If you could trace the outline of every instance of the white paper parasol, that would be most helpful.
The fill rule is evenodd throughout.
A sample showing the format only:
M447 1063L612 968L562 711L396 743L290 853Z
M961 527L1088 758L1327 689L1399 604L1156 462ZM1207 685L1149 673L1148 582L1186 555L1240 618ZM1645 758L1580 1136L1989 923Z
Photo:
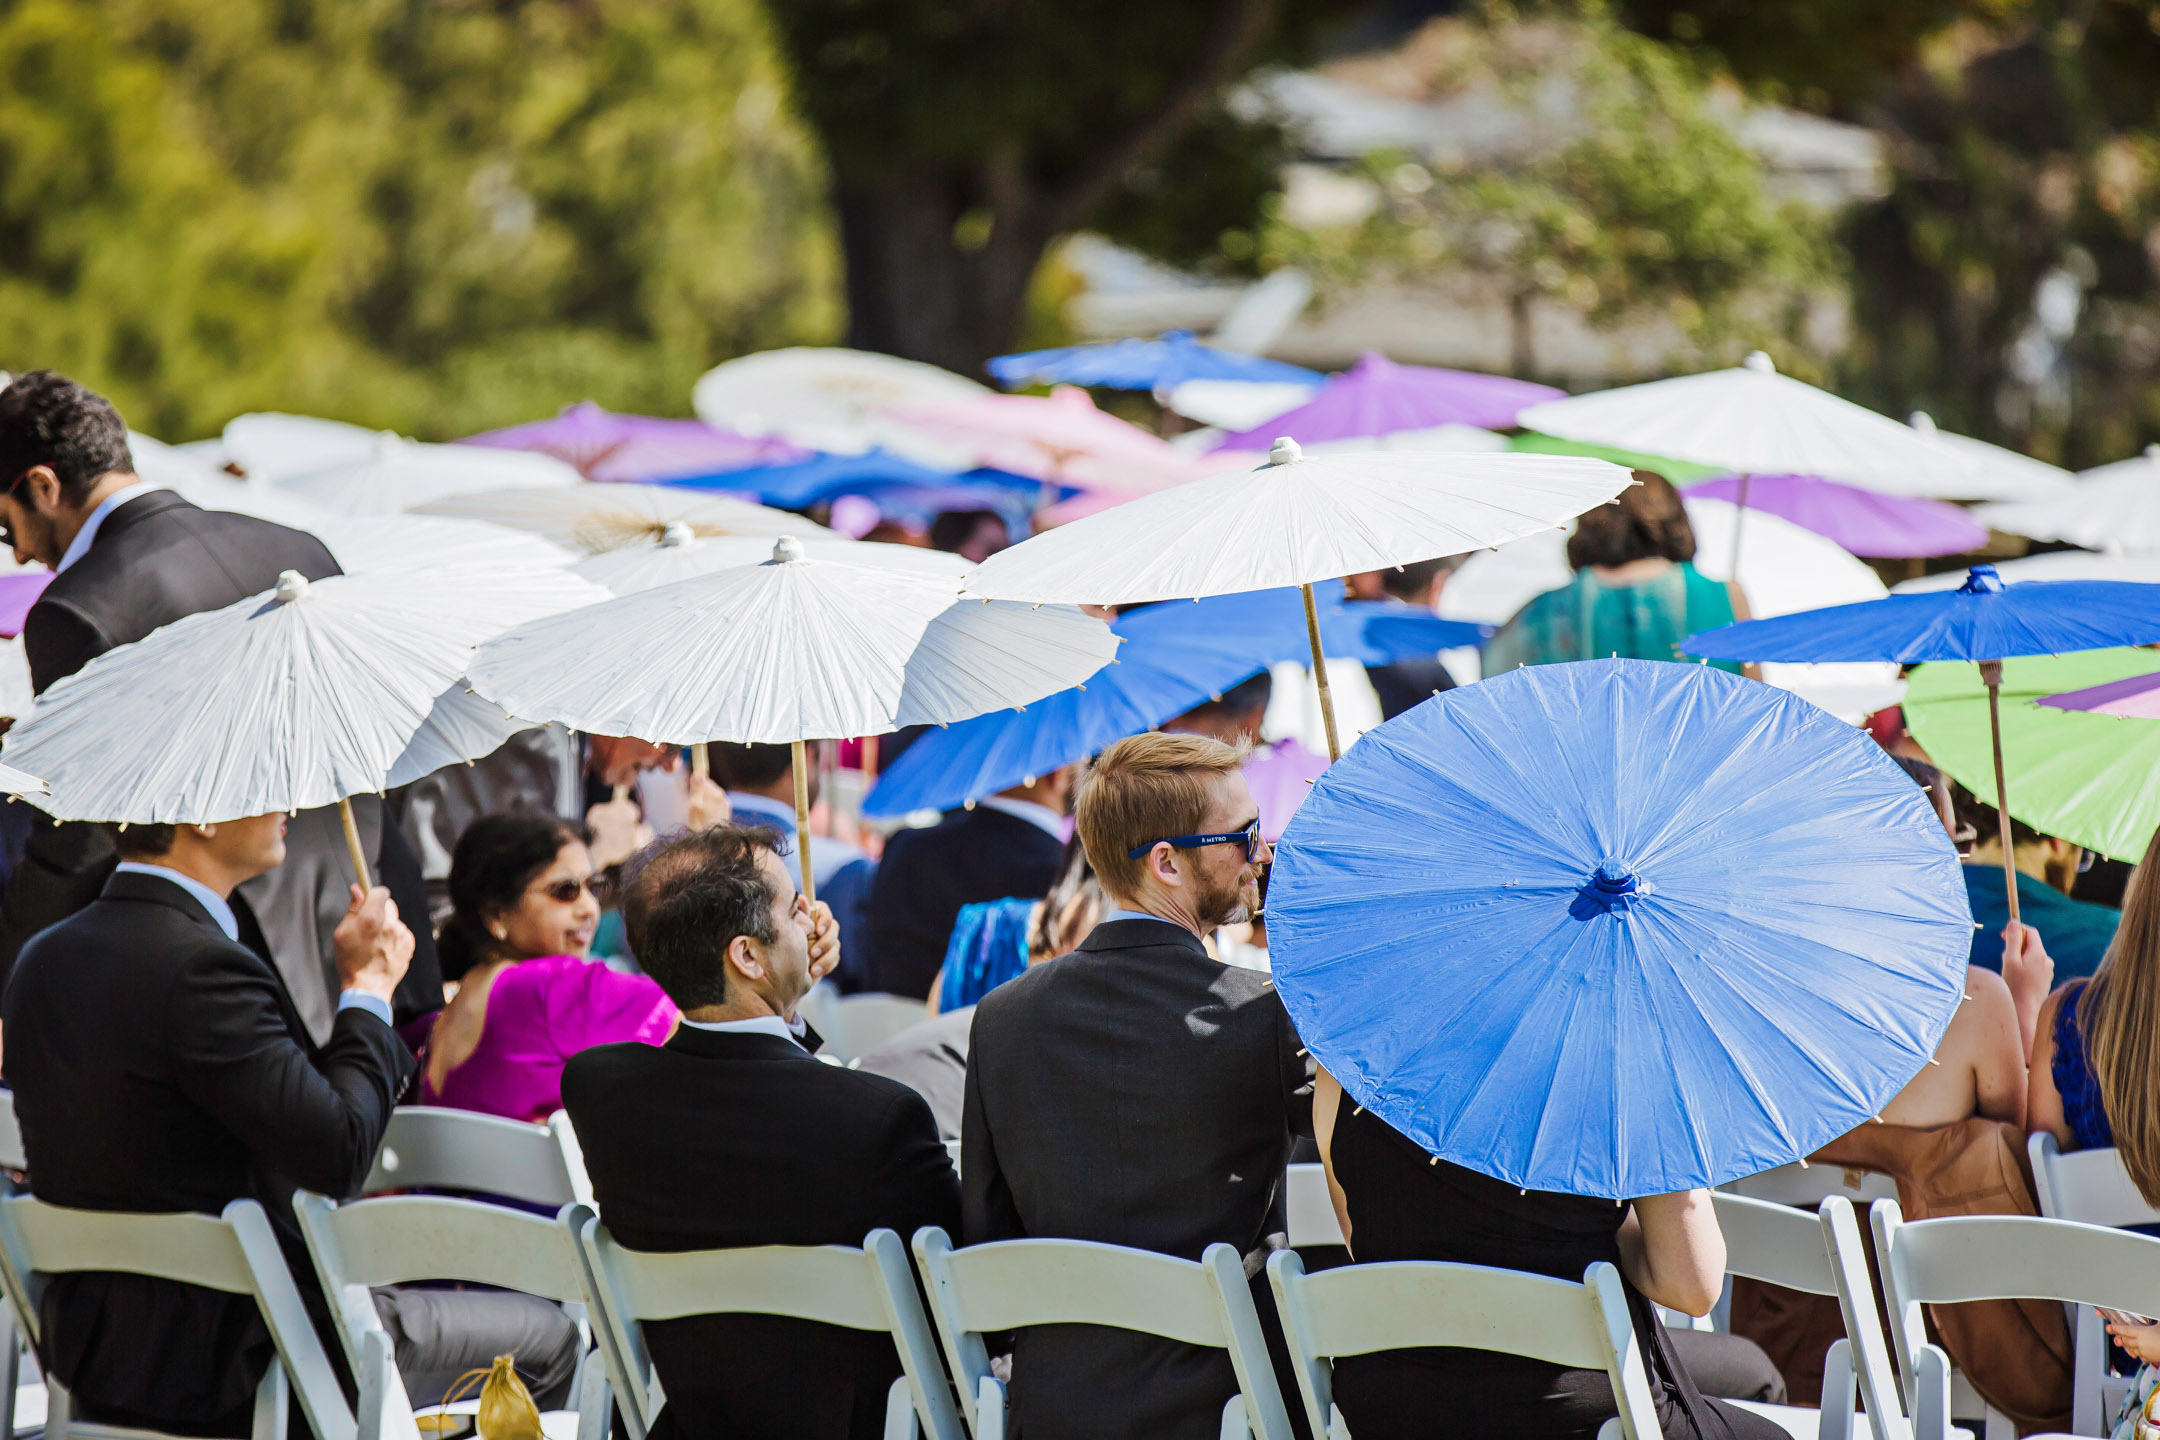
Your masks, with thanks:
M2006 584L2038 580L2103 580L2145 584L2160 584L2160 554L2130 556L2075 550L2048 552L1994 563L1999 578ZM1969 569L1961 568L1909 579L1892 587L1893 593L1903 594L1957 589L1969 579Z
M1915 410L1908 418L1909 427L1937 448L1974 466L1969 477L1957 495L1942 495L1935 498L1981 501L2008 501L2039 498L2064 491L2074 482L2070 471L2001 446L1952 432L1940 430L1927 412Z
M532 487L571 487L586 483L576 469L553 457L534 452L493 449L479 446L421 444L386 434L378 437L368 455L279 480L277 489L339 513L365 515L396 514L430 502L465 493Z
M1613 499L1631 482L1627 470L1602 460L1545 455L1372 452L1307 458L1293 441L1279 440L1268 464L1256 470L1220 474L1152 494L1046 532L992 556L968 575L968 593L999 599L1117 604L1228 594L1293 585L1305 587L1309 636L1332 757L1338 750L1311 582L1494 546L1554 528L1591 506Z
M310 581L287 571L273 591L176 621L139 641L107 652L45 691L29 719L7 738L8 761L49 777L53 793L36 803L59 819L135 823L201 823L317 807L405 783L449 764L481 757L521 727L468 693L459 679L477 643L516 623L606 598L605 590L557 569L523 575L501 572L398 572ZM157 716L157 744L143 745L144 716ZM355 871L366 884L365 859L354 845Z
M251 479L272 482L367 458L384 432L349 423L310 416L275 412L254 412L235 417L223 428L223 452Z
M772 557L772 541L763 537L733 536L698 537L689 525L674 521L656 538L588 557L574 565L575 572L621 596L735 567L758 564ZM877 565L958 579L972 567L969 561L951 553L916 546L852 541L835 537L800 542L806 558L849 564Z
M0 764L0 794L12 796L40 796L50 793L46 782L4 764Z
M540 535L483 522L409 513L378 516L333 516L306 527L322 539L346 574L362 574L388 570L445 569L456 571L503 570L530 572L570 568L579 558L575 552Z
M481 647L468 672L473 689L527 724L549 721L600 735L637 735L657 743L688 745L715 740L794 744L799 843L808 845L805 739L877 735L909 724L953 722L1006 707L1020 707L1083 682L1115 657L1116 639L1107 626L1070 607L990 603L959 597L954 579L921 571L809 558L802 542L788 536L775 543L765 563L718 571L519 626ZM813 866L805 853L800 867L811 899Z
M709 425L751 436L775 436L815 450L854 455L879 446L942 468L967 468L954 458L954 447L933 442L883 419L880 413L892 407L965 401L992 394L986 387L934 365L845 348L795 347L760 353L724 363L701 376L693 390L693 410Z
M1524 428L1567 439L1721 467L1743 474L1807 474L1854 484L1889 494L1956 498L1970 488L1975 463L1939 447L1903 424L1777 372L1766 355L1755 351L1742 366L1607 390L1529 406L1519 414Z
M672 523L683 523L699 536L748 535L776 538L787 533L828 538L832 533L802 517L735 498L667 485L586 483L563 489L510 489L460 495L415 507L420 514L484 521L540 535L557 544L591 555L657 540Z
M2080 472L2073 484L2047 497L1979 507L1974 516L1992 528L2037 539L2061 541L2096 550L2125 555L2160 555L2160 444L2152 444L2137 456Z

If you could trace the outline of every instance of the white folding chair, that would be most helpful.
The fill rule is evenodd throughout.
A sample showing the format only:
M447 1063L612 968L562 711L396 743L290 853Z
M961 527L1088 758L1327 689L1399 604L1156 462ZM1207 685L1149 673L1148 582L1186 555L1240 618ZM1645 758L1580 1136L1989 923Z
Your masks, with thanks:
M398 1189L430 1188L499 1196L555 1209L566 1203L593 1203L575 1132L565 1112L557 1111L545 1126L448 1107L405 1106L394 1110L374 1165L361 1190L365 1196Z
M1318 1163L1299 1163L1286 1166L1285 1185L1286 1228L1289 1244L1294 1248L1345 1245L1339 1220L1334 1208L1323 1165Z
M39 1335L38 1302L46 1275L86 1271L132 1273L253 1297L261 1311L277 1352L257 1392L252 1431L255 1440L284 1440L288 1395L296 1396L317 1440L356 1440L355 1424L329 1360L321 1348L262 1207L252 1200L233 1200L219 1216L98 1212L52 1206L26 1195L0 1199L0 1271L19 1325L34 1340ZM49 1379L46 1435L53 1440L127 1440L156 1433L77 1421L64 1388Z
M1228 1243L1210 1244L1199 1262L1118 1246L1059 1239L998 1242L954 1250L943 1229L925 1226L912 1239L936 1324L974 1440L1005 1440L1006 1388L992 1373L982 1335L1044 1324L1086 1324L1123 1329L1228 1351L1239 1390L1224 1406L1220 1431L1223 1440L1288 1440L1292 1433L1240 1258Z
M619 1409L633 1440L644 1440L666 1398L642 1340L644 1322L731 1313L787 1317L892 1335L903 1370L887 1395L885 1440L907 1440L925 1431L933 1440L962 1440L962 1429L901 1241L889 1228L871 1231L862 1246L758 1247L677 1253L634 1252L617 1244L589 1209L569 1207L558 1222L578 1241L586 1292Z
M1847 1440L1852 1433L1855 1392L1864 1397L1874 1440L1911 1440L1887 1346L1873 1304L1867 1264L1852 1206L1841 1194L1823 1199L1815 1216L1789 1205L1713 1191L1715 1213L1726 1244L1728 1273L1809 1294L1838 1297L1848 1333L1831 1344L1825 1358L1820 1411L1737 1400L1728 1402L1770 1417L1795 1436L1817 1435L1822 1440ZM1860 1305L1847 1300L1856 1274Z
M916 1025L924 1023L930 1018L924 1000L882 993L857 993L840 998L834 1010L845 1049L844 1059L856 1058Z
M1904 1223L1897 1202L1884 1200L1872 1206L1871 1219L1897 1360L1916 1440L1935 1440L1947 1433L1953 1407L1948 1355L1927 1340L1922 1305L2001 1299L2047 1299L2134 1311L2150 1310L2160 1292L2160 1240L2102 1226L2036 1217L1953 1217Z
M1618 1427L1627 1440L1659 1440L1661 1432L1619 1273L1608 1261L1590 1265L1581 1283L1483 1266L1419 1261L1346 1266L1308 1275L1294 1250L1273 1254L1267 1266L1310 1426L1315 1437L1349 1440L1349 1433L1332 1401L1332 1362L1339 1357L1412 1347L1461 1347L1530 1357L1577 1369L1603 1370L1610 1376L1619 1411Z
M499 1288L581 1305L586 1297L573 1241L557 1222L483 1202L438 1197L396 1196L339 1203L302 1191L294 1199L302 1232L361 1390L360 1440L416 1435L410 1398L384 1344L371 1348L367 1337L384 1333L370 1293L372 1288L426 1281L455 1281ZM604 1366L585 1365L576 1392L578 1440L600 1440L607 1434L609 1402Z
M1876 1172L1820 1163L1790 1163L1727 1183L1719 1190L1749 1198L1816 1211L1822 1200L1838 1195L1856 1206L1865 1206L1877 1199L1896 1198L1895 1182L1889 1176Z
M2041 1216L2113 1227L2160 1224L2160 1211L2151 1206L2131 1181L2117 1150L2111 1147L2064 1153L2053 1135L2042 1131L2029 1136L2028 1149ZM2090 1305L2068 1306L2074 1341L2073 1415L2071 1433L2100 1436L2135 1378L2108 1374L2108 1339L2101 1319ZM2137 1313L2153 1313L2149 1307Z
M12 1308L0 1305L0 1440L11 1440L18 1422L18 1388L21 1382L22 1347ZM14 1108L11 1090L0 1088L0 1170L21 1174L28 1170L27 1158Z

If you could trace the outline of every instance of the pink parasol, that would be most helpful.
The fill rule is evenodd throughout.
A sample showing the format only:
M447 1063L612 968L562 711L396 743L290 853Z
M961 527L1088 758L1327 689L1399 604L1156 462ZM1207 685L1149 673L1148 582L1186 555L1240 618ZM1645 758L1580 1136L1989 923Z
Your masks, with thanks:
M1308 749L1292 736L1255 750L1243 766L1243 773L1258 808L1262 834L1271 844L1278 841L1319 775L1328 767L1326 758Z
M670 419L612 412L586 400L566 407L555 417L466 437L461 443L547 453L575 467L589 480L606 482L655 481L703 476L748 467L796 463L808 458L810 453L776 438L754 438L718 429L696 419Z
M1216 469L1183 455L1159 438L1098 408L1084 389L1060 385L1048 396L988 396L966 401L898 407L882 413L888 418L915 430L965 446L978 465L1081 488L1133 495L1198 478Z
M2037 701L2039 705L2066 711L2108 714L2126 718L2160 719L2160 670L2077 690L2044 697Z

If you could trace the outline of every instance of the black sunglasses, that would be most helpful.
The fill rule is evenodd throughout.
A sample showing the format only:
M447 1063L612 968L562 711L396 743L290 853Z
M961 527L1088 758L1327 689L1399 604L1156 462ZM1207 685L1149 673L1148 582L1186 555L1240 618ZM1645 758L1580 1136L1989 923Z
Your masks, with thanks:
M1263 841L1260 831L1260 823L1257 818L1244 829L1234 832L1189 835L1165 838L1145 843L1128 851L1128 859L1142 859L1158 844L1168 844L1177 849L1192 849L1220 844L1243 843L1245 850L1245 858L1248 864L1257 858Z
M541 895L559 904L573 903L582 894L589 892L591 887L590 878L582 879L564 879L539 887Z

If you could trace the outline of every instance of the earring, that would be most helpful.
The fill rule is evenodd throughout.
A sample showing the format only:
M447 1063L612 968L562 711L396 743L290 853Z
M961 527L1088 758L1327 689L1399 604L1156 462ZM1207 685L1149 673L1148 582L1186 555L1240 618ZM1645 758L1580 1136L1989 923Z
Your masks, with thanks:
M506 932L501 926L491 927L491 932L497 941L502 941L506 939Z

